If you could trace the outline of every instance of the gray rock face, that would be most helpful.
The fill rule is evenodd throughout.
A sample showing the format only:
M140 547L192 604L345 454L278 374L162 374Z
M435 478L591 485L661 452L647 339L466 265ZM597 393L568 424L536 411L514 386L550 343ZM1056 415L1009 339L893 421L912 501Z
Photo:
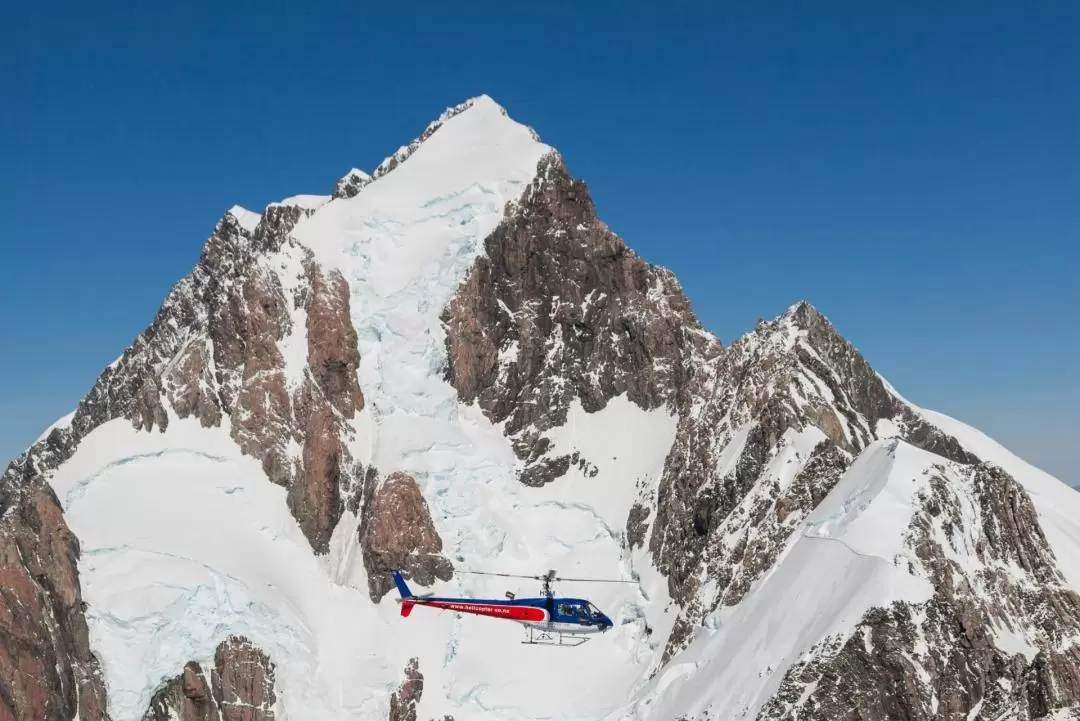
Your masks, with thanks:
M761 426L754 426L733 473L723 479L721 485L708 487L697 498L693 507L679 511L669 507L665 512L683 515L684 556L678 571L687 574L678 589L684 595L679 620L661 660L664 664L690 641L689 631L719 607L737 605L756 581L770 569L800 523L830 491L850 464L849 456L827 439L820 441L803 463L790 485L782 491L777 482L763 475L764 463L784 447L780 441L775 450L766 444ZM702 566L713 585L712 596L703 597L695 581ZM752 484L749 489L741 491L746 483Z
M153 696L143 721L273 721L275 717L273 709L276 702L275 681L275 667L267 655L242 636L230 636L216 648L213 668L208 675L195 660L186 664L181 674L167 683Z
M1080 649L1072 643L1080 629L1080 597L1066 586L1040 528L1033 506L1024 489L1001 469L987 465L963 467L952 464L931 480L931 491L920 498L921 510L911 524L909 543L919 568L935 586L934 598L924 604L894 603L891 607L870 610L848 640L828 639L787 672L777 695L760 712L758 719L858 720L873 721L892 719L963 721L973 718L1035 721L1063 708L1080 708ZM1035 653L1031 659L1001 650L995 639L1000 630L1027 638ZM982 523L970 523L973 511Z
M374 474L369 475L365 488L359 538L368 579L370 597L376 603L395 586L389 572L393 569L401 569L404 575L425 586L433 584L436 578L446 581L452 577L453 567L449 560L441 555L443 545L432 520L429 509L414 479L406 474L398 472L380 482Z
M179 418L196 417L204 427L218 426L227 416L233 438L243 452L260 460L269 480L289 488L289 505L316 552L324 552L344 506L342 492L351 486L347 423L365 404L355 375L359 362L356 334L351 322L348 285L338 271L324 271L306 251L287 237L296 223L311 211L292 205L270 205L253 231L246 228L231 213L224 216L207 242L196 268L173 289L152 323L114 365L105 370L76 412L70 428L55 431L49 447L50 469L62 462L84 436L101 424L120 416L142 431L167 428L169 406ZM307 338L307 366L300 387L289 388L281 345L288 336L302 331ZM299 280L282 276L289 260L303 270ZM295 328L291 310L303 309L307 328Z
M83 721L106 720L106 690L98 658L91 652L78 573L79 543L64 521L58 501L36 466L48 461L47 443L37 451L12 463L0 481L0 718L22 721L73 719L77 713ZM52 449L52 459L66 454L65 449Z
M336 183L332 197L338 199L355 197L367 185L374 179L365 173L354 168Z
M701 328L672 273L642 261L598 219L585 184L571 178L559 156L550 155L541 160L536 179L485 244L485 255L480 257L441 318L446 325L449 362L447 377L465 404L476 400L493 422L504 422L518 457L527 463L519 478L526 485L541 485L567 472L571 457L551 458L543 432L564 423L572 400L578 399L589 413L602 409L612 397L624 393L645 410L674 402L694 369L689 360L717 349L719 344Z
M423 694L424 680L423 674L419 671L418 658L411 658L404 671L404 678L401 684L391 697L388 721L417 721L416 707Z

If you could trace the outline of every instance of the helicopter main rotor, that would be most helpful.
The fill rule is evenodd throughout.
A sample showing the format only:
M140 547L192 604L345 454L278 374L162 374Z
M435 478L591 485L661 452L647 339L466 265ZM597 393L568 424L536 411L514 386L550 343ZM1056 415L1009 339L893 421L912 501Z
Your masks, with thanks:
M536 580L541 581L544 596L550 598L554 595L552 588L555 581L601 583L637 583L633 580L617 579L573 578L557 576L555 569L550 569L545 575L529 575L479 571L454 571L458 573L474 575L483 575Z

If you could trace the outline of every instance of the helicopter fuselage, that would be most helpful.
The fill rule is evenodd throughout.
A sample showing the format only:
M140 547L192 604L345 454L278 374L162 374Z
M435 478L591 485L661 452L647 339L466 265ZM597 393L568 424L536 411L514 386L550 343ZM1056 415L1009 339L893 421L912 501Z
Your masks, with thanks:
M552 595L538 598L506 599L482 599L417 596L412 593L398 570L391 572L400 595L401 616L408 617L416 605L456 612L514 621L528 627L544 631L579 635L601 633L611 628L612 620L585 598L557 598Z
M603 632L612 627L611 619L585 599L559 598L530 598L510 600L502 600L450 598L402 598L402 616L408 616L412 606L424 606L456 612L515 621L523 625L549 631L576 634L590 634Z

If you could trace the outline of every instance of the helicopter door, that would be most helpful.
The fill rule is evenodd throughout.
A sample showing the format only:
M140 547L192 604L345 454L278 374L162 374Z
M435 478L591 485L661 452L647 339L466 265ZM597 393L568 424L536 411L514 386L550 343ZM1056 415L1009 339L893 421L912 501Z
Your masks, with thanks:
M592 625L592 621L586 604L579 601L560 601L557 607L557 611L561 622L574 623L582 625Z
M558 621L569 624L574 624L589 623L589 615L580 602L574 601L559 601L555 609L558 615Z

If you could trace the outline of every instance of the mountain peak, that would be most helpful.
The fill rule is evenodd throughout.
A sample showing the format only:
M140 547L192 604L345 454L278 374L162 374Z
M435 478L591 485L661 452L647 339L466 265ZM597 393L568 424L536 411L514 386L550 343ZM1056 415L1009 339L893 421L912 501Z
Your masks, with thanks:
M341 178L336 182L332 197L335 199L354 197L364 187L373 180L372 176L363 171L356 168L352 168Z
M487 95L482 94L445 109L436 120L432 121L416 139L407 145L400 147L395 153L388 157L377 167L372 175L373 179L377 179L393 170L415 153L418 148L448 122L468 111L469 120L483 133L485 128L490 128L493 120L500 117L506 122L526 128L534 141L540 144L541 138L531 127L523 126L512 119L504 108Z
M812 327L831 326L827 318L813 305L808 301L804 299L789 307L782 316L782 318L791 320L795 325L801 329L807 330Z
M497 110L503 115L507 115L505 108L496 101L489 95L483 93L466 100L463 104L472 107L488 107Z

